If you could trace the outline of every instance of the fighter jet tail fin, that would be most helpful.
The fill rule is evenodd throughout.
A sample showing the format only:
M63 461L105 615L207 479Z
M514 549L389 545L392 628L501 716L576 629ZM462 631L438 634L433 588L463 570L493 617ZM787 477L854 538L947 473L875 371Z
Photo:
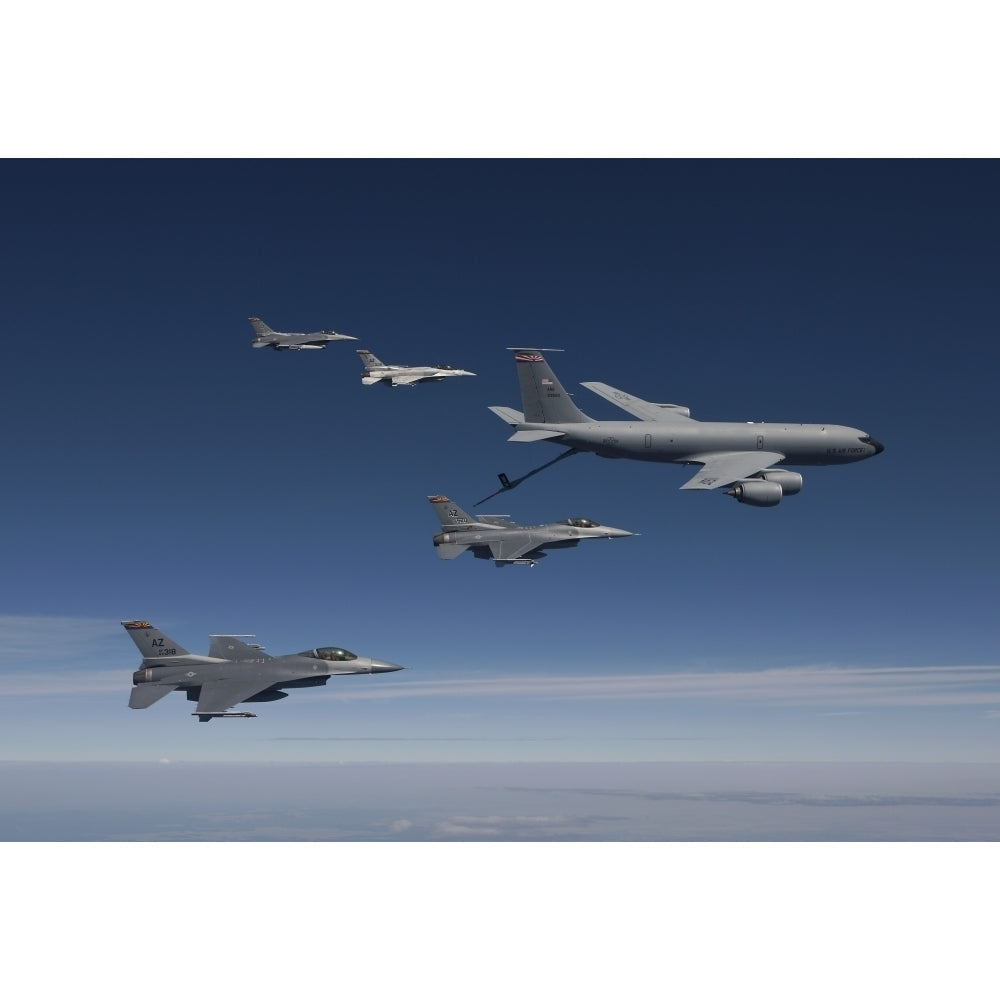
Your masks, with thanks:
M137 620L135 621L123 621L122 624L142 654L144 659L152 659L168 656L179 656L188 655L188 651L145 621Z
M357 352L358 353L366 372L374 368L380 368L384 367L383 363L371 352L365 349L358 349Z
M592 422L590 418L579 409L566 392L539 349L535 348L513 348L521 391L525 423L579 423Z
M265 323L258 317L250 317L249 320L257 337L264 337L272 334L275 332Z
M447 497L442 495L427 497L444 528L453 527L464 527L475 523L475 519Z

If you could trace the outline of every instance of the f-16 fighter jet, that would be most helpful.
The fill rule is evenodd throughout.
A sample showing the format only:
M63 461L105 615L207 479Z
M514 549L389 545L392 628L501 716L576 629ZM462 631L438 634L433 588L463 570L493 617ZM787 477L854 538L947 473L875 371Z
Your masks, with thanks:
M388 386L411 385L420 383L441 381L448 377L461 376L472 376L476 373L443 365L438 367L430 366L408 366L384 364L369 351L358 349L358 353L365 368L361 383L366 386L381 383Z
M443 531L432 538L438 554L441 559L453 559L471 547L475 558L492 559L498 568L510 564L534 566L537 560L547 556L543 549L576 547L581 540L591 538L616 538L632 536L632 532L603 525L587 518L570 518L563 521L532 526L523 526L515 523L506 516L482 515L476 520L445 496L430 496L429 500L441 522Z
M321 686L326 684L330 676L342 674L372 674L401 670L401 665L357 655L339 647L327 646L307 650L301 653L272 657L259 645L242 642L251 636L213 635L208 656L192 654L145 621L122 621L123 625L143 655L141 666L133 675L133 686L129 701L130 708L143 710L174 690L184 691L188 700L197 702L195 714L203 723L215 718L253 718L254 713L228 711L239 703L275 701L287 697L286 689Z
M254 329L255 336L252 344L254 348L270 347L275 350L313 350L324 349L330 341L357 340L357 338L327 330L318 331L311 333L285 333L272 330L267 324L257 317L250 317L249 321Z
M882 452L885 447L861 429L831 424L704 422L691 418L689 408L673 404L648 402L601 382L585 382L581 384L637 418L625 421L596 421L582 412L562 387L539 348L514 348L524 412L496 405L488 408L516 430L509 441L528 442L544 440L567 446L567 450L548 463L514 480L500 474L501 489L490 496L511 489L539 471L573 454L586 451L605 457L700 465L699 471L680 489L707 490L722 488L739 502L760 507L776 506L784 496L798 493L803 485L800 473L774 467L777 463L801 466L844 464L866 459Z

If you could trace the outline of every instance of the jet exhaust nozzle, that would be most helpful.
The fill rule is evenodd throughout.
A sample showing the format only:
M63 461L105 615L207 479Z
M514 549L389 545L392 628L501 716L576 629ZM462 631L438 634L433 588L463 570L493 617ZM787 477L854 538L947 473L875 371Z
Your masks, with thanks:
M727 493L735 498L738 502L758 507L772 507L778 505L783 495L783 490L779 483L762 480L745 480L734 485Z

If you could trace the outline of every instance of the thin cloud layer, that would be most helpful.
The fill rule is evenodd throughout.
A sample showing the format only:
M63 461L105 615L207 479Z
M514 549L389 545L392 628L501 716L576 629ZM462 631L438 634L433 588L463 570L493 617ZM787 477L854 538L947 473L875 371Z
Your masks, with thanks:
M703 701L755 701L768 703L851 707L1000 705L1000 666L840 667L821 665L741 671L685 671L638 675L566 676L512 675L432 681L397 681L354 691L327 691L327 695L342 700L410 698L525 697L555 700L608 700L687 699Z
M106 620L76 617L0 615L0 696L77 695L121 691L128 683L130 661L122 660L123 668L116 670L106 668L109 660L119 661L116 651L120 636L120 625Z
M518 698L579 701L674 700L683 699L702 702L752 702L782 705L865 708L907 707L988 706L991 717L1000 716L1000 666L978 666L874 668L807 666L746 671L686 671L656 674L607 676L506 676L450 679L437 681L385 682L365 689L339 690L333 685L314 695L344 702L423 698ZM63 668L0 674L0 696L19 696L96 694L126 689L130 679L127 667L117 670L102 670L89 673ZM58 652L49 651L50 662L57 662Z
M6 697L65 696L75 696L116 692L120 695L123 691L127 693L131 680L127 671L104 670L92 673L69 671L60 668L37 673L0 674L0 696Z
M26 662L32 662L44 659L50 661L55 657L86 656L92 654L94 644L111 639L119 634L120 626L107 620L75 617L23 616L0 615L0 664L7 668Z
M1000 715L1000 665L899 666L873 667L820 665L742 670L685 670L638 674L564 675L543 673L544 666L529 674L458 677L435 680L400 678L361 688L333 684L312 696L343 701L430 698L524 698L553 701L689 700L703 702L746 702L838 708L984 706L991 718ZM119 692L128 686L131 659L122 654L120 669L106 669L107 655L101 647L119 640L118 625L102 619L0 615L0 696L73 695ZM49 668L41 672L36 666L43 661ZM102 666L88 671L88 663Z

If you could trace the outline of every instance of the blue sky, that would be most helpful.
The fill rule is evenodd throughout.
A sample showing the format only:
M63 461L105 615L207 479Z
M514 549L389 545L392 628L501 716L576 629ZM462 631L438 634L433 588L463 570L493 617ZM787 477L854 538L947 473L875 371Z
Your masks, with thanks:
M5 163L4 268L9 341L2 399L7 434L0 623L0 759L13 762L396 764L794 762L996 765L999 757L993 440L998 192L994 162L639 161L115 162ZM648 399L686 404L699 419L837 421L865 429L887 445L882 456L850 467L806 469L804 491L770 510L747 508L722 495L680 492L683 468L575 457L482 508L530 523L583 514L639 534L553 554L533 569L435 558L429 494L445 493L467 507L496 488L496 473L519 474L557 454L551 446L513 444L488 404L520 405L510 345L561 347L552 365L588 414L612 418L616 411L577 383L601 379ZM197 724L178 695L140 712L125 707L138 654L118 622L145 617L193 652L206 652L210 632L254 633L273 654L331 643L407 666L401 674L333 679L328 687L259 707L257 720ZM477 377L406 389L362 388L356 346L394 363L454 363ZM360 338L319 352L252 351L250 314L289 331L331 327Z

